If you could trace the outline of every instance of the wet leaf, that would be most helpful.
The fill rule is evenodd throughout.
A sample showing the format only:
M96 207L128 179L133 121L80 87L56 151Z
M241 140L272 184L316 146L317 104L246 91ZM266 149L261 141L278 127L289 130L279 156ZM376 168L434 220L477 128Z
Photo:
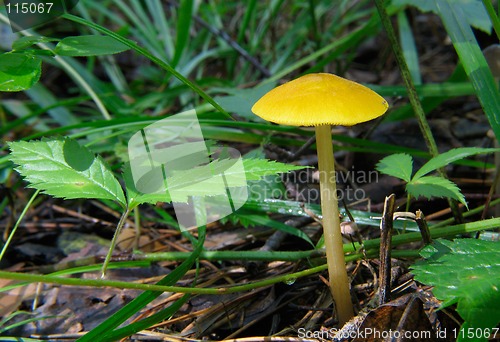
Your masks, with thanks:
M22 91L31 88L40 79L41 73L41 59L33 55L13 53L0 54L0 91L7 92L13 92Z
M413 273L417 281L425 284L434 286L433 293L440 300L444 301L443 308L457 303L457 311L465 321L465 326L477 329L495 328L500 321L500 245L494 242L471 239L456 239L455 241L437 240L431 245L424 248L420 254L426 259L413 265Z

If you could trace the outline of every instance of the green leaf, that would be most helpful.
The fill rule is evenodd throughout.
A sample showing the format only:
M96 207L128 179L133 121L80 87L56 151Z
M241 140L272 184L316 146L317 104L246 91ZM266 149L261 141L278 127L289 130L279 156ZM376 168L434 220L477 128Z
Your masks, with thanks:
M240 225L244 227L244 228L248 228L255 225L254 224L254 223L247 218L246 210L242 209L241 209L234 212L227 216L221 218L219 221L221 224L225 224L229 222L230 222L234 225Z
M249 200L251 199L260 202L262 202L267 199L274 199L283 198L286 190L281 177L277 173L272 175L264 176L258 180L252 181L248 181L248 192ZM245 154L244 158L249 159L264 159L265 155L262 148L258 148Z
M10 53L0 54L0 91L9 92L23 91L30 88L40 79L41 73L41 59L35 56L26 54Z
M307 166L292 165L264 159L243 159L243 163L247 180L258 180L264 176L271 175L279 173L286 173L286 172L308 168Z
M437 240L431 245L424 248L420 253L426 260L416 263L412 268L416 280L424 284L434 286L433 293L440 300L444 301L443 307L457 303L457 311L465 321L462 328L471 328L484 330L496 327L500 321L500 250L498 242L485 241L473 239L456 239L455 241ZM486 341L486 339L475 339L480 340Z
M304 240L314 247L313 243L308 236L304 232L297 228L290 226L278 221L273 220L268 217L259 215L244 214L240 214L239 217L244 218L249 222L255 225L258 225L270 227L282 231L300 238Z
M216 89L219 91L223 91L229 94L228 96L217 96L213 99L218 102L221 106L229 112L232 112L252 121L259 122L265 122L265 121L253 113L251 109L254 103L265 94L272 89L276 85L273 83L269 83L253 87L255 88L245 89L232 88Z
M248 188L249 198L259 201L266 199L273 199L283 198L283 194L285 194L286 190L282 180L279 175L270 175L262 177L260 180L254 181L248 181Z
M398 25L399 27L399 39L403 53L405 59L413 81L415 85L422 85L422 80L418 57L418 52L415 41L411 26L408 20L406 12L402 11L397 14Z
M187 202L189 196L213 196L226 195L226 188L240 187L247 186L247 181L261 180L261 177L306 168L303 166L296 166L263 159L243 159L243 168L237 166L235 159L224 159L213 161L208 164L196 167L188 170L178 171L174 172L172 176L166 178L166 182L168 185L168 194L164 191L161 183L156 179L151 179L152 184L157 183L156 186L160 190L154 193L146 194L139 192L136 188L132 179L130 171L126 171L124 175L129 196L129 204L136 206L141 203L150 203L154 204L158 202L172 201L182 203ZM160 173L151 171L151 175L155 175ZM224 177L219 177L219 175L224 175Z
M384 174L399 178L409 183L411 179L412 170L413 166L413 160L411 156L404 153L394 154L384 158L377 164L376 169L380 172Z
M416 180L429 173L437 169L445 166L449 164L467 157L474 155L486 153L491 153L500 151L500 149L488 148L483 148L467 147L465 148L458 148L450 150L435 157L431 159L418 170L414 175L413 180Z
M130 165L127 163L123 168L123 176L126 188L128 205L131 210L137 206L141 204L146 203L155 204L159 202L170 202L171 200L168 190L164 193L143 193L137 190L132 176Z
M415 179L408 183L406 187L407 192L412 196L416 198L423 196L427 198L436 197L440 197L456 199L467 207L467 204L463 195L458 187L452 182L442 177L430 176L426 176L415 180Z
M466 24L467 20L474 16L472 10L456 6L456 0L441 0L438 7L440 16L447 32L461 61L465 71L473 86L483 109L497 139L500 140L500 98L498 88L498 84L495 80L491 70L470 26ZM476 3L485 11L483 4L477 0Z
M12 46L12 50L18 51L20 50L24 50L34 45L39 43L43 43L55 41L60 41L60 39L47 37L39 36L25 36L15 41Z
M89 35L83 36L66 37L57 44L54 51L57 55L78 57L85 56L94 56L114 54L128 50L129 47L111 37L95 35Z
M117 341L123 339L132 335L140 331L148 329L154 325L160 322L168 320L171 317L191 298L191 294L185 294L167 307L158 312L140 320L126 325L113 331L106 335L103 341Z
M460 8L463 12L468 14L465 18L464 24L467 24L483 31L487 33L491 32L492 25L488 15L481 1L479 0L453 0L452 5L454 9ZM423 12L427 12L431 11L439 15L439 9L443 2L448 0L421 0L417 1L411 0L393 0L392 4L396 6L401 6L410 5L418 8Z
M178 12L176 43L174 56L171 64L174 68L177 65L187 44L189 40L189 31L191 26L191 22L193 15L193 0L181 0L178 8Z
M92 152L85 147L80 146L76 141L68 138L50 140L10 142L9 146L11 150L10 160L19 166L15 169L30 183L29 187L40 190L44 193L56 197L68 199L89 198L108 199L116 201L125 206L125 198L121 186L102 158L94 156Z

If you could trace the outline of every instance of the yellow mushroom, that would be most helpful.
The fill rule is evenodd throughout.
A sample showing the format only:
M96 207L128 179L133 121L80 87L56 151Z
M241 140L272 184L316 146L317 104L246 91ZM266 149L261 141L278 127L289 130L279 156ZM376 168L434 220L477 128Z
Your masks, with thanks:
M364 86L349 80L327 73L315 73L306 75L277 87L270 91L257 101L252 108L252 112L265 120L279 124L298 126L315 126L319 173L324 236L329 275L330 288L335 304L338 319L341 326L354 316L350 293L350 286L345 265L338 207L331 130L331 125L340 125L349 126L368 121L380 116L386 112L388 104L381 96Z

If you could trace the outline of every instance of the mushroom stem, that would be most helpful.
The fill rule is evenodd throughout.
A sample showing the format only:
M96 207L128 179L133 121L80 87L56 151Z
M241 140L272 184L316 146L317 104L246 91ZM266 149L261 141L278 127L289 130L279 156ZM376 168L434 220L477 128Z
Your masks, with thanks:
M342 326L354 316L350 292L350 285L346 269L340 223L336 185L331 129L331 125L321 125L316 127L316 140L318 159L318 163L320 178L321 206L322 210L324 238L329 275L329 280L330 288L334 302L340 327Z

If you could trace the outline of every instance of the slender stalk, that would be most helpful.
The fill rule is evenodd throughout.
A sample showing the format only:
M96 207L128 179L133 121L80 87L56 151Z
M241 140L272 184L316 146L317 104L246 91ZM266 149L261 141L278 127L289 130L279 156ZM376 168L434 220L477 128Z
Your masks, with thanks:
M130 210L127 206L127 208L123 213L118 223L113 237L111 243L110 247L103 264L101 274L101 278L104 279L106 271L110 261L117 242L118 237L123 227L130 212Z
M337 314L339 321L339 326L342 326L354 316L350 292L350 283L347 275L340 223L334 164L331 129L331 125L322 125L316 127L316 141L318 157L318 165L320 176L320 183L321 203L323 222L324 237L328 267L330 288L335 304Z
M33 202L40 192L40 190L36 190L28 202L25 206L14 226L1 250L0 255L0 261L1 261L11 242L20 224Z
M391 22L385 7L385 0L374 0L382 23L384 27L398 64L400 69L401 74L407 90L409 100L414 111L421 131L430 154L434 157L439 154L436 143L431 130L414 84L407 64L400 45L399 44ZM463 221L463 216L458 206L458 202L452 199L447 199L456 222L461 224ZM447 178L446 174L442 168L437 170L442 177Z
M133 245L132 245L134 250L138 249L139 241L141 233L141 217L139 208L138 206L134 208L134 221L135 235L133 243Z
M454 219L453 218L449 218L439 222L431 226L430 229L433 230L439 228L441 228L453 223ZM464 217L466 218L477 214L482 212L484 210L485 206L486 205L481 205L464 213ZM500 204L500 198L489 203L489 208L494 207Z
M154 285L130 282L106 280L71 278L66 278L54 275L45 275L0 271L0 279L13 279L26 282L4 287L0 289L0 293L11 289L35 282L54 283L63 285L128 288L146 290L199 294L222 294L233 293L251 290L257 288L296 279L314 274L326 270L328 265L321 265L316 267L293 273L254 282L229 287L209 288L199 288L172 286ZM464 234L497 228L500 224L500 217L486 220L433 229L429 230L433 239L455 236L459 234ZM355 242L354 246L350 243L343 245L345 252L357 252L359 253L346 256L346 261L354 261L366 258L376 258L380 245L380 238L364 241L365 255L360 251L361 245ZM398 235L392 237L392 245L397 246L422 240L421 232L413 232L404 234ZM418 250L392 250L393 257L418 257ZM179 259L187 259L189 253L182 255Z
M421 131L428 149L432 156L438 155L438 151L437 146L418 96L409 69L398 41L391 22L385 8L385 0L374 0L377 7L381 21L383 25L400 69L401 74L407 90L409 100L413 108Z

